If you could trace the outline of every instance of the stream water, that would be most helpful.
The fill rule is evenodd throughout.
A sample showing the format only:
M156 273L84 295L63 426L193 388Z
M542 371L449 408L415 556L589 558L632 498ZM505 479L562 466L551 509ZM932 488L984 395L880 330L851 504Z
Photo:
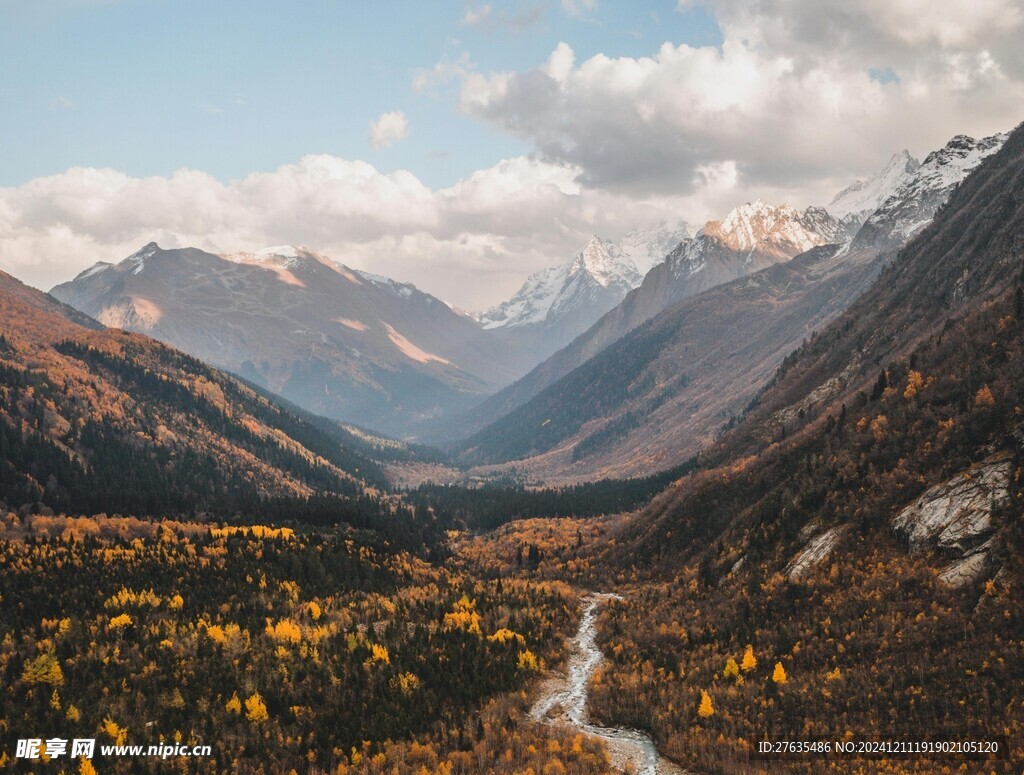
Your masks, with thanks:
M574 640L566 674L548 680L542 688L542 693L531 709L533 719L555 723L566 723L605 741L611 754L613 766L624 771L627 767L639 775L682 775L683 771L676 765L660 756L651 737L636 730L598 726L589 721L587 708L588 681L605 658L596 644L596 620L600 608L608 599L622 599L613 594L592 594L587 599L582 619Z

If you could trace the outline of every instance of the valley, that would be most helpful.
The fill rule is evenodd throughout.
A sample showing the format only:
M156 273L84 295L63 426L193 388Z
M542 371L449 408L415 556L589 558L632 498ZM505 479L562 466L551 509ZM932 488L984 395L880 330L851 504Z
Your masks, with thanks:
M983 760L988 772L1015 772L1024 760L1024 707L1022 703L1024 505L1024 129L979 140L958 136L920 162L899 153L879 175L838 195L836 212L749 203L696 231L677 223L615 243L595 238L564 269L533 277L515 303L494 309L486 324L416 289L293 247L224 255L149 245L116 265L100 264L48 295L0 273L0 673L0 728L23 735L42 728L122 744L210 745L208 756L173 763L180 771L392 775L849 772L850 760L763 760L757 742L804 737L955 736L1002 741L1005 757ZM950 756L858 761L864 772L970 772L977 760ZM165 771L157 760L110 757L67 764L80 774ZM526 322L582 330L547 359L518 328ZM442 448L419 443L438 424L449 426ZM21 771L17 758L0 749L0 769ZM661 262L643 254L679 237ZM610 295L588 308L594 278ZM529 290L542 290L546 306L529 307Z

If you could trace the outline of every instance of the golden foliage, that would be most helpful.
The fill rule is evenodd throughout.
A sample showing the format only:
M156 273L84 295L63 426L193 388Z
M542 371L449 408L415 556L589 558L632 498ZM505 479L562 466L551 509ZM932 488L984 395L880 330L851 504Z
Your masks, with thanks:
M713 716L715 711L711 697L707 691L701 689L701 697L697 713L700 718L707 718Z
M776 662L772 676L772 681L776 684L782 685L787 683L788 679L785 669L781 662Z
M125 612L110 619L107 625L107 630L121 630L131 625L132 623L132 619L130 615Z
M246 699L245 703L246 713L246 718L251 722L255 724L260 724L268 720L269 717L266 706L260 694L256 692Z
M757 662L752 645L748 644L745 649L740 666L742 671L746 673L756 668Z
M46 684L52 686L61 686L64 682L64 676L60 665L52 652L45 652L26 664L21 678L28 684Z
M996 402L989 385L985 385L976 392L974 399L974 406L978 408L986 408L994 406Z

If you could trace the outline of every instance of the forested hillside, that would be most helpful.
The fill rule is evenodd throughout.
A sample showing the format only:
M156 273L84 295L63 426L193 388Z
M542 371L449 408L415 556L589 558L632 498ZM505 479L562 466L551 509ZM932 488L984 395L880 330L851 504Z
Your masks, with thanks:
M1024 717L1016 701L1024 618L1017 589L1024 581L1024 416L1020 389L1024 378L1024 132L1018 129L1000 152L963 183L940 214L851 309L790 358L739 426L701 458L702 468L666 490L606 551L605 560L652 584L625 603L612 605L603 636L613 661L595 689L599 713L607 721L649 729L672 756L704 768L740 771L750 762L751 742L762 735L889 734L1009 735L1011 762L1023 758ZM932 771L935 762L918 762L911 771Z
M0 287L0 502L21 514L63 512L75 514L117 513L159 517L182 515L258 518L262 515L316 523L346 522L358 527L375 527L402 541L414 541L423 525L415 526L412 512L381 493L384 476L379 464L349 446L351 435L324 421L291 413L250 388L192 358L142 336L109 330L3 274Z

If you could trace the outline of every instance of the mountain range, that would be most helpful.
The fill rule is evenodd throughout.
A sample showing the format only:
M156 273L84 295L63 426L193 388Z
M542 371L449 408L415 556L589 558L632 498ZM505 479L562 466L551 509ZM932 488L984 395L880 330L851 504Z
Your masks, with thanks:
M473 320L413 286L355 271L304 248L276 247L264 251L221 256L192 248L165 250L152 243L115 265L99 264L52 290L54 296L110 326L144 333L241 376L319 414L396 435L408 435L422 420L463 410L518 375L530 364L514 344L483 331Z
M601 475L627 476L679 463L708 443L732 416L739 413L789 352L844 310L868 286L903 240L924 228L957 185L978 164L1001 147L1006 134L977 141L959 136L918 165L897 155L880 177L895 188L889 195L876 184L873 198L883 202L850 240L840 221L811 208L803 217L840 244L816 247L787 261L770 261L771 249L785 257L771 209L760 203L749 205L681 245L614 309L573 343L469 413L466 428L474 433L457 445L464 462L478 465L511 464L514 469L542 479L557 476L569 481ZM704 272L715 254L734 259L738 252L727 244L759 253L767 268L699 292L691 292L694 275ZM799 242L790 237L784 243L792 251ZM790 212L786 229L795 220Z
M634 231L615 243L595 236L567 263L536 273L507 301L476 317L460 312L414 286L350 268L305 248L282 246L251 253L217 255L192 248L165 250L152 243L117 264L100 263L52 290L54 296L106 325L151 335L321 415L397 437L458 444L462 462L492 465L530 458L529 471L572 478L597 473L623 475L676 464L707 441L748 400L789 350L845 308L868 284L890 254L926 225L960 179L1005 141L1005 135L975 141L960 135L919 163L905 151L895 155L881 172L840 192L827 208L747 203L697 230L680 221ZM628 401L614 389L590 410L577 401L581 385L628 347L635 372L616 366L628 389ZM555 387L584 365L586 371ZM566 413L561 403L577 404Z
M357 497L384 484L382 468L354 447L359 441L334 425L286 409L235 379L145 336L111 329L0 272L0 392L4 397L0 421L0 476L4 498L12 509L41 502L51 507L86 513L115 510L140 515L230 509L266 498L304 498L318 492Z

